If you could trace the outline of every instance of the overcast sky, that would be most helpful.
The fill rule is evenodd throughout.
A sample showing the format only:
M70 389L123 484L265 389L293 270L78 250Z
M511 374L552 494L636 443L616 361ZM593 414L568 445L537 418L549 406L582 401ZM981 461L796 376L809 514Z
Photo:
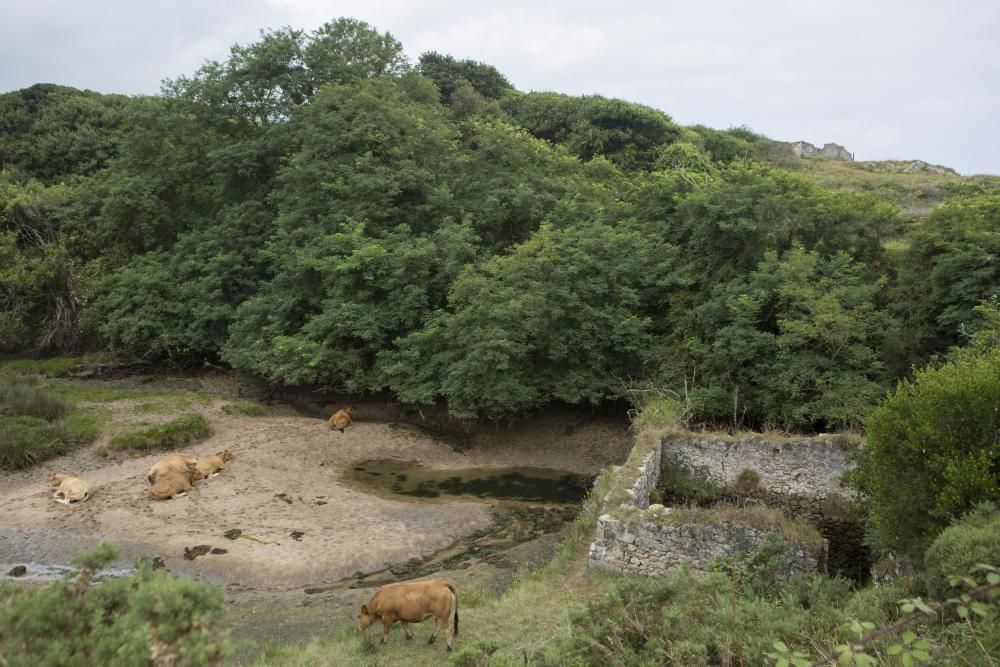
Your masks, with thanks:
M774 139L842 143L860 159L921 159L950 166L962 173L1000 173L1000 0L655 0L648 2L567 0L479 4L471 1L177 0L158 2L135 0L0 0L0 93L43 81L120 94L157 93L161 79L192 73L206 60L224 60L231 44L256 41L260 29L289 26L311 30L341 15L359 18L398 38L412 59L429 50L486 62L501 70L517 88L618 97L660 108L682 124L703 124L722 129L743 124Z

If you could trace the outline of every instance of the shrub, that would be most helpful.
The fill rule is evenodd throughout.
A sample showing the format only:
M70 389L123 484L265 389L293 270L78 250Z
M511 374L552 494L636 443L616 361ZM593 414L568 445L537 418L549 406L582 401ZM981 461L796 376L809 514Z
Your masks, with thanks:
M67 410L66 404L54 397L28 384L21 382L1 382L0 387L0 414L14 416L29 416L49 421L57 419L65 414Z
M21 469L66 452L66 447L62 432L58 426L39 418L21 415L10 417L0 417L0 467L7 469Z
M664 506L683 505L709 506L721 500L724 494L724 489L712 481L707 479L672 470L668 470L662 473L657 486L661 493Z
M741 495L747 496L755 492L758 488L760 480L760 476L755 470L747 468L741 471L737 476L734 482L734 489Z
M99 420L93 415L72 411L67 404L43 390L21 381L0 381L0 468L11 469L21 469L66 452L70 444L91 442L99 433Z
M222 406L222 410L225 414L232 415L239 414L247 416L263 416L266 412L264 407L258 403L250 401L236 401L238 402L228 403Z
M948 582L949 576L968 575L977 564L1000 566L1000 511L993 503L984 503L943 531L935 540L925 553L925 561L928 589L931 596L938 599L944 599L953 594Z
M185 578L175 579L146 560L138 562L135 575L107 580L96 586L89 586L95 571L118 558L117 549L104 542L98 549L76 560L80 570L74 583L59 581L40 588L25 588L0 585L0 654L11 667L46 664L73 667L91 665L145 666L150 664L215 665L232 660L235 648L226 631L219 627L224 605L222 591Z
M867 424L868 446L860 451L858 468L849 478L867 497L872 539L875 547L907 554L919 560L927 544L959 516L980 502L1000 499L1000 448L996 447L1000 425L1000 348L979 354L962 354L946 364L917 371L914 381L901 380L896 390L872 414Z
M111 439L110 448L114 450L133 450L141 452L145 452L180 448L209 437L212 433L212 429L206 420L199 414L192 413L184 415L164 424L120 434Z

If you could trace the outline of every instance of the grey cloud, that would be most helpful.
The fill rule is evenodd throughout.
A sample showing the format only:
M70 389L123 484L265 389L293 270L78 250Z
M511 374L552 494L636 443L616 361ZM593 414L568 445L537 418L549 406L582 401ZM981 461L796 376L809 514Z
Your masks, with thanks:
M1000 29L1000 5L993 0L945 3L934 0L883 0L727 2L716 0L697 2L513 2L483 6L454 0L380 1L253 0L246 2L177 0L167 5L110 0L94 3L48 0L4 7L0 35L0 91L48 81L111 92L156 93L161 79L191 73L205 60L224 58L231 43L253 41L261 29L288 25L310 29L339 16L355 16L397 36L413 58L431 49L493 64L522 90L553 90L576 94L601 93L659 107L683 123L725 127L744 124L775 138L842 142L861 159L918 158L950 165L965 173L1000 173L1000 135L993 120L1000 114L1000 50L995 47Z

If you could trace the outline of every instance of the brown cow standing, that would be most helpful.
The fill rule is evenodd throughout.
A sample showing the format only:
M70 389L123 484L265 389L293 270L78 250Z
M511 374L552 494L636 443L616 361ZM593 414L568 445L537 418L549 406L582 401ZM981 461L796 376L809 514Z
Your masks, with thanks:
M356 407L353 403L338 411L330 418L329 422L331 430L338 430L344 434L344 430L352 424L352 415Z
M381 619L383 624L383 635L381 643L386 643L390 628L396 620L402 622L406 639L412 639L412 634L409 627L409 623L419 623L431 617L436 618L435 629L428 642L432 645L441 629L445 630L448 652L453 649L453 637L458 635L458 602L456 589L451 582L444 580L430 580L424 581L388 584L379 588L368 603L361 606L359 617L361 630L367 629L376 619Z

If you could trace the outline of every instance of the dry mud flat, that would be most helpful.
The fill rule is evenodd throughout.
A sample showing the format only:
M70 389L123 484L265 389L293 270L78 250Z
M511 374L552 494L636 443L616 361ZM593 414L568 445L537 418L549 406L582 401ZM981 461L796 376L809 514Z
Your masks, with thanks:
M359 572L371 572L440 551L464 536L488 526L492 517L490 504L457 499L403 500L367 493L343 482L340 471L354 462L373 459L398 459L440 468L464 468L480 466L527 466L553 468L581 474L596 474L603 466L623 460L631 441L622 424L584 419L574 413L539 416L510 428L482 429L461 453L416 427L364 421L364 405L359 406L358 421L344 434L330 431L324 420L294 415L247 417L225 415L219 402L196 409L212 422L216 435L184 451L200 456L228 448L237 456L219 476L198 483L190 495L163 503L148 500L145 473L161 455L113 461L95 455L96 445L25 471L0 476L0 565L25 563L66 564L77 550L90 548L104 538L120 543L125 559L147 554L161 557L170 571L225 585L231 591L279 592L336 582ZM45 481L53 471L81 474L96 488L92 500L68 507L53 502ZM185 560L185 549L204 544L227 552ZM241 529L243 537L231 541L223 536L228 529ZM117 407L127 411L127 401Z

